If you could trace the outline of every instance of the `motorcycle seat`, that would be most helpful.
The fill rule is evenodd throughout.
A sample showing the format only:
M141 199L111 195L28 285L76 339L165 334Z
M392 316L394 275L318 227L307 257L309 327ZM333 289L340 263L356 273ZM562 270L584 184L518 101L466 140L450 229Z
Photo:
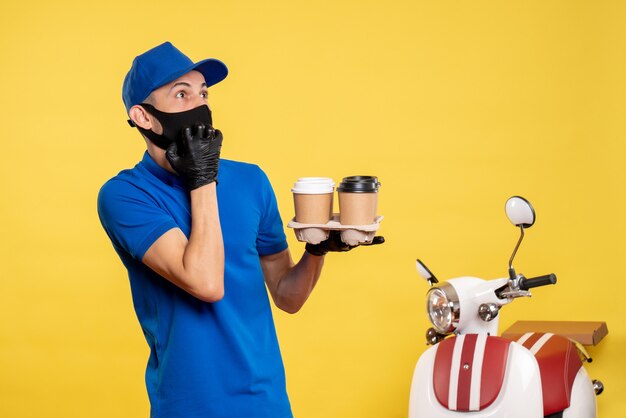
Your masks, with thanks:
M531 332L518 336L512 336L511 339L522 345L534 354L539 366L541 378L543 394L544 415L550 415L564 410L569 407L574 380L579 370L582 366L582 362L578 354L575 344L567 338L549 333L535 333Z
M496 399L501 390L503 384L509 350L510 341L501 337L473 334L465 334L443 340L437 346L433 370L433 387L436 398L440 404L448 410L464 412L475 411L480 411L490 406Z

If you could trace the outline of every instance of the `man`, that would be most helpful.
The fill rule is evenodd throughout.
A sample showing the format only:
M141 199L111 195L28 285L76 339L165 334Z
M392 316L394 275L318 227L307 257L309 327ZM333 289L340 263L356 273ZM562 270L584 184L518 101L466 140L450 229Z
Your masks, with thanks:
M146 383L151 406L151 417L262 417L273 418L292 417L285 385L284 371L265 285L277 307L291 313L297 312L305 302L319 278L327 251L345 251L353 248L341 243L336 234L318 245L307 244L305 253L297 264L292 262L272 187L264 172L255 165L220 159L222 132L214 129L206 89L227 77L227 67L219 60L209 59L194 63L170 43L166 42L136 57L124 81L123 100L132 126L136 126L146 140L147 149L141 161L132 169L123 171L103 185L98 198L98 211L103 226L129 274L134 306L151 352L146 371ZM377 237L374 243L383 242L382 237Z

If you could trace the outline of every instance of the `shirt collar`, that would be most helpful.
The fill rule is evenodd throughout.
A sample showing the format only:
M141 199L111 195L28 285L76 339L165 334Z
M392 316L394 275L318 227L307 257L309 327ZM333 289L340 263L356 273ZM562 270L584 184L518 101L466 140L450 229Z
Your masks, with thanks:
M141 162L142 165L152 174L160 180L165 183L172 186L178 186L184 189L184 184L183 179L179 176L175 174L168 171L157 164L149 154L147 151L146 151Z

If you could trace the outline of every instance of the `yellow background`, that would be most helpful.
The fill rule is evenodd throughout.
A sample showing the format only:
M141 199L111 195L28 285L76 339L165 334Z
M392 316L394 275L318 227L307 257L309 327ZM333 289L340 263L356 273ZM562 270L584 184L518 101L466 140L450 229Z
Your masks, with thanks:
M99 224L95 207L98 188L109 178L140 160L144 146L137 132L127 127L120 86L134 56L168 39L195 60L217 56L229 65L230 77L209 91L215 123L224 133L223 157L260 164L272 180L285 222L293 215L290 187L297 177L372 174L381 178L380 208L386 245L328 256L322 278L304 309L295 316L274 312L294 411L297 418L405 417L413 366L425 347L424 284L415 272L414 259L419 256L441 279L470 274L489 279L506 275L507 261L518 234L504 216L504 200L517 193L532 201L539 217L519 253L516 268L529 276L556 272L559 285L534 291L534 298L519 300L501 312L501 330L519 319L606 320L611 333L592 352L596 361L587 368L593 377L603 379L607 390L599 399L599 417L619 417L626 407L625 386L624 264L626 152L626 5L620 1L266 1L126 1L88 2L4 1L0 13L1 146L0 181L0 417L148 417L143 375L148 351L133 310L126 273ZM297 259L304 248L287 229L291 250Z

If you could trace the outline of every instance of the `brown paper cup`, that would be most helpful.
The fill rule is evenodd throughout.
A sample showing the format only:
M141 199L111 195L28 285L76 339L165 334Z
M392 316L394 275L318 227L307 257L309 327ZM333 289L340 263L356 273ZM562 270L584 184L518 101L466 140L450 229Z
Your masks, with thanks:
M378 193L362 193L338 192L339 199L340 221L341 225L368 225L374 223L377 213Z
M295 219L297 222L309 224L324 224L331 220L332 216L333 200L333 193L317 194L302 194L294 193Z

